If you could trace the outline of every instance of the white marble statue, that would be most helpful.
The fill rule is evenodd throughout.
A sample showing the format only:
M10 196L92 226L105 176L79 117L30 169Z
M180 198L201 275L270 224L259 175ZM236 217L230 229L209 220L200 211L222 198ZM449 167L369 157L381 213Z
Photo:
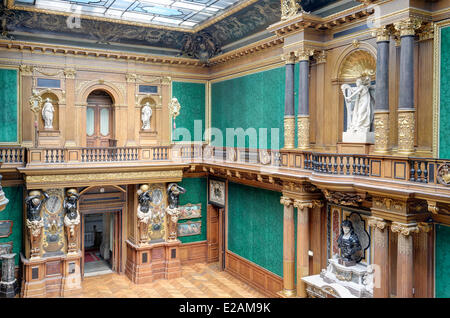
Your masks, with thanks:
M358 78L356 82L356 87L352 87L347 84L343 84L341 87L344 97L347 111L347 123L346 132L344 132L344 139L351 139L350 142L372 142L371 124L372 124L374 115L373 112L374 104L374 100L371 94L374 88L370 84L370 77Z
M53 129L53 121L55 109L49 98L47 98L45 103L42 109L42 115L44 122L44 128L47 129Z
M150 125L152 113L152 110L148 101L142 108L141 112L142 128L144 130L148 130L150 129Z

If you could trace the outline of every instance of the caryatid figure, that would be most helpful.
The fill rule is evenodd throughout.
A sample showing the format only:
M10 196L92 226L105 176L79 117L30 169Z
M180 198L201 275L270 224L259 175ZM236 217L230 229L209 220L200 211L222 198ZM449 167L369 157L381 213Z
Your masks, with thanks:
M28 197L25 198L25 202L27 207L27 214L26 225L28 229L31 247L31 258L36 258L40 257L40 244L43 225L44 227L44 222L41 217L41 211L42 207L48 199L49 197L47 193L34 190L29 193Z
M168 241L175 241L177 238L177 224L180 213L181 213L178 208L179 202L179 195L184 193L187 191L182 187L174 183L170 183L167 190L168 196L169 205L166 209L167 214L169 217L168 222L169 232Z
M68 253L77 253L77 227L80 223L80 215L78 211L78 205L79 195L75 189L70 189L67 191L67 195L64 201L64 207L65 211L64 222L66 229L67 238L68 244Z
M143 184L137 191L139 204L138 203L137 212L138 224L140 232L140 241L139 239L140 244L144 244L148 243L148 228L152 214L150 203L152 202L152 198L151 193L147 184Z

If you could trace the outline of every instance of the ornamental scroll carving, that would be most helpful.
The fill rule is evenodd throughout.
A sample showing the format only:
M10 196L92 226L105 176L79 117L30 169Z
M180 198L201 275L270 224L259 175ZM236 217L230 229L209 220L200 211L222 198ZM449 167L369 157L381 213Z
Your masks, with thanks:
M325 189L323 192L327 200L332 203L339 205L352 206L358 206L363 202L363 198L359 195L355 193L347 193L332 191Z
M447 163L445 163L438 168L437 175L437 179L440 184L447 185L447 186L450 185L450 165Z

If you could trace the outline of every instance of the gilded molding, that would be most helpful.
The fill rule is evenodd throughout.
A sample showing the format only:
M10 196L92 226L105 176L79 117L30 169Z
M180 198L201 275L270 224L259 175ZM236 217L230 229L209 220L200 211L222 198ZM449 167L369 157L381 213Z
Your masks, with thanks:
M26 176L26 183L41 183L64 182L81 182L104 181L129 180L139 179L164 178L182 178L182 170L169 170L167 171L158 171L136 172L108 173L100 173L80 174L58 175L30 176Z
M407 224L396 222L392 222L391 226L391 230L392 232L401 234L404 236L408 236L412 234L413 233L419 233L419 228L417 224L418 223L413 223Z
M422 23L422 21L421 20L414 18L408 18L401 21L395 22L394 25L395 30L399 31L400 37L407 36L414 36L416 32L417 28L418 30Z
M373 197L372 200L372 208L375 209L383 210L393 212L398 212L402 213L405 212L407 207L406 202L384 197Z
M295 145L295 117L293 116L285 116L284 119L284 148L289 149L294 149Z
M19 65L20 75L25 76L32 76L33 74L34 66L30 65Z
M298 115L297 119L297 123L298 145L298 149L303 149L301 150L309 149L310 147L310 120L309 116L302 115Z
M285 196L282 196L280 199L280 204L284 205L284 206L288 207L293 204L293 200Z
M381 27L376 29L372 32L372 36L375 36L377 42L389 42L390 38L390 33L391 35L389 28L386 26Z
M388 151L389 145L389 113L387 112L382 113L376 112L374 115L375 140L374 151L377 152L384 153Z
M399 110L398 113L398 152L404 154L410 154L414 152L414 147L415 125L415 110Z
M368 224L370 227L377 228L377 229L382 231L386 228L388 224L384 219L372 216L368 218Z
M76 74L76 70L72 68L68 68L64 69L64 74L66 79L75 79Z

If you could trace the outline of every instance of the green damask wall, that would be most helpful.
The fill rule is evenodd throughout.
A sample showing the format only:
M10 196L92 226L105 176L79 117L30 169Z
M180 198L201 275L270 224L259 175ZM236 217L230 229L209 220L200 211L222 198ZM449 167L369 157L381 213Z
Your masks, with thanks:
M435 265L435 297L442 298L450 298L450 227L442 225L436 225Z
M281 193L268 190L260 189L230 182L228 185L228 229L227 233L228 241L228 250L282 277L283 275L283 207L280 203Z
M222 131L225 146L226 128L242 128L245 130L252 127L256 129L258 136L258 148L266 148L277 149L276 145L272 145L271 140L271 128L279 128L279 148L284 147L283 138L284 133L283 120L284 118L285 66L223 81L212 83L211 88L211 126L218 128ZM297 112L298 96L298 64L296 64L295 71L295 108ZM259 128L267 128L267 144L261 140L265 140L264 134L260 135ZM249 147L249 141L246 137L245 147ZM237 141L235 137L234 143L228 143L237 146ZM214 145L221 146L221 143L213 142Z
M439 131L440 129L439 138L439 157L441 158L450 159L450 140L449 136L450 128L450 26L441 29L441 62L440 77L441 75L440 84L440 118Z
M18 120L18 101L17 97L18 87L18 74L17 70L5 69L0 69L0 142L18 142L17 134L18 130L17 122Z
M202 221L201 231L201 235L195 235L191 236L179 237L180 241L183 243L188 243L193 242L202 241L206 240L207 230L207 178L185 178L178 184L186 189L186 193L181 195L180 196L179 206L184 205L189 203L194 204L202 203L202 215L201 219L179 220L179 223L182 223L190 221Z
M172 96L177 98L181 106L180 114L176 119L176 128L184 127L190 131L192 141L202 141L205 127L206 99L206 85L203 83L179 82L172 82ZM194 134L194 120L201 120L201 133L196 136ZM188 141L190 140L185 140L180 136L176 137L173 133L173 141Z
M8 237L4 238L0 238L0 243L13 242L13 253L16 253L15 261L17 266L19 264L20 254L22 250L22 240L23 206L23 199L22 186L18 186L16 187L3 187L4 192L9 201L8 205L4 211L0 212L0 220L13 220L13 225L12 234Z

